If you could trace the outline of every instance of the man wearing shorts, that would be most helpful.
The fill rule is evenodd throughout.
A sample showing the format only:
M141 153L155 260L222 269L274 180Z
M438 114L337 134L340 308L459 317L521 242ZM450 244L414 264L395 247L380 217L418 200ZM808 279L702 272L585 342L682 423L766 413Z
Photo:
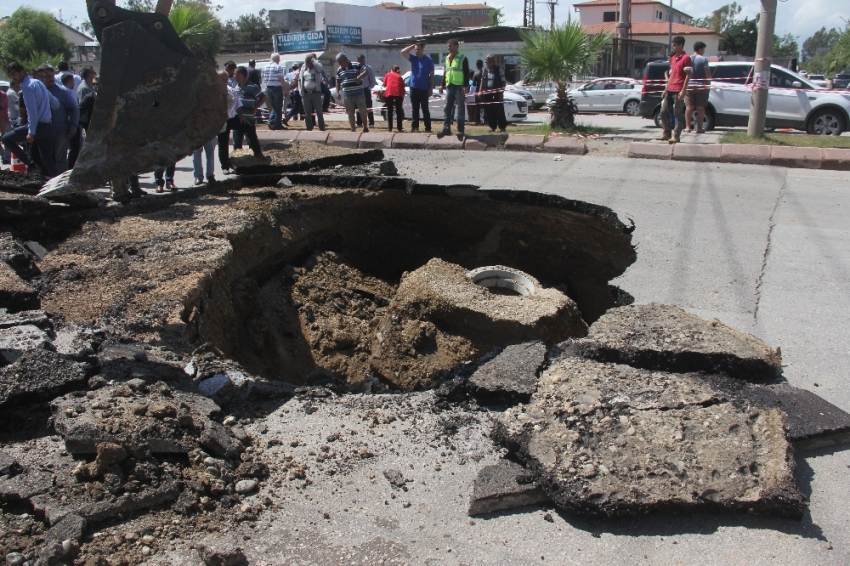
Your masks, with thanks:
M691 122L695 108L697 113L697 134L704 133L703 126L706 109L709 97L711 78L711 73L707 58L704 55L706 48L706 44L702 42L695 42L694 47L694 53L692 57L693 69L687 95L686 124L685 131L689 133L692 131Z
M355 110L359 111L364 134L369 131L367 126L368 122L366 102L362 81L368 72L358 63L350 61L344 53L338 53L335 59L339 66L337 73L337 100L344 96L344 104L349 120L350 128L352 132L356 131L355 124Z

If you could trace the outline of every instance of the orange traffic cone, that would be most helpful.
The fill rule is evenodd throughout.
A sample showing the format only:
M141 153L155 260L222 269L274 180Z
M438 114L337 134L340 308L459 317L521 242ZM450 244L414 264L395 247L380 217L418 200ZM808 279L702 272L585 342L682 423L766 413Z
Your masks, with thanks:
M26 165L22 162L13 154L11 156L11 164L10 171L26 173L27 169Z

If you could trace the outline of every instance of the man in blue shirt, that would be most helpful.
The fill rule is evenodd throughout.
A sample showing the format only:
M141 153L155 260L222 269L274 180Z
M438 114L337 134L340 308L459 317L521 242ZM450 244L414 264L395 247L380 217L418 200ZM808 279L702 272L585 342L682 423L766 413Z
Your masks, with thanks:
M257 85L248 81L248 69L243 66L239 66L233 75L238 85L234 90L234 94L239 98L238 105L234 116L228 118L224 133L218 134L226 140L230 131L239 130L248 138L249 146L253 152L255 158L265 160L256 132L255 117L255 112L266 100L266 96ZM231 169L227 144L219 144L219 158L223 169Z
M57 174L66 171L68 167L68 154L70 138L75 137L79 124L79 108L76 98L72 92L62 85L57 84L55 78L55 69L50 65L46 63L36 69L36 75L44 84L52 95L59 101L59 105L52 113L52 122L54 133L53 143Z
M431 124L430 113L428 105L435 86L434 71L434 64L431 58L424 53L425 43L417 43L404 48L401 52L402 56L408 59L411 64L411 73L409 78L410 96L412 107L412 132L419 132L419 110L421 107L426 134L431 132Z
M41 161L49 176L53 177L58 175L54 158L53 142L52 107L57 107L60 103L49 92L43 83L30 77L24 67L19 62L12 62L7 65L6 74L12 81L21 84L21 92L27 109L28 123L18 127L2 136L2 142L4 146L27 166L28 172L35 169L35 164L31 157L23 150L19 144L25 141L35 145L38 149Z

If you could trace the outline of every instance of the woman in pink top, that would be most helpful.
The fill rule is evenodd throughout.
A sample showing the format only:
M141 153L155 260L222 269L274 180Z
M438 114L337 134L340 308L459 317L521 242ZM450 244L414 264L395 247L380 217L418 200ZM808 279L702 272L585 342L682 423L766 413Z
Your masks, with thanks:
M404 82L400 74L400 67L396 65L392 67L391 71L385 75L383 84L384 88L383 95L386 99L387 113L387 119L389 126L389 131L392 131L393 112L396 110L397 116L397 128L398 132L404 132L403 127L404 114L403 111L403 103L405 92L405 87Z

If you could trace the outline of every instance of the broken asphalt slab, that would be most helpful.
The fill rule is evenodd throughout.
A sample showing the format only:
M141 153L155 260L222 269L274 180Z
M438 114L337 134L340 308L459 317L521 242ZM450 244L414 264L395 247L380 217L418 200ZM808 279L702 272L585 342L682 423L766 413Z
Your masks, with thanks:
M695 372L718 373L749 382L769 382L778 379L781 367L781 355L755 336L740 332L716 320L708 321L672 305L651 304L631 305L612 309L591 325L586 339L576 341L571 347L577 349L582 356L600 361L627 364L635 367L675 372Z
M518 402L527 402L530 398L537 380L538 373L544 364L547 349L541 341L535 341L508 346L494 358L477 369L469 379L468 386L473 395L483 402L493 402L510 404Z
M44 348L36 348L25 352L12 364L0 369L0 408L13 403L17 404L50 399L67 391L84 387L88 376L88 367L84 364L77 362Z
M531 473L519 464L503 458L496 464L482 467L474 483L468 512L470 516L480 515L532 505L550 502L550 498L541 490L537 486Z
M610 517L657 512L739 511L801 519L806 501L795 484L793 451L785 436L786 414L774 408L752 407L743 409L725 400L698 375L652 371L566 356L554 361L541 377L529 405L511 408L500 416L494 428L494 438L521 459L534 474L539 486L565 511Z

